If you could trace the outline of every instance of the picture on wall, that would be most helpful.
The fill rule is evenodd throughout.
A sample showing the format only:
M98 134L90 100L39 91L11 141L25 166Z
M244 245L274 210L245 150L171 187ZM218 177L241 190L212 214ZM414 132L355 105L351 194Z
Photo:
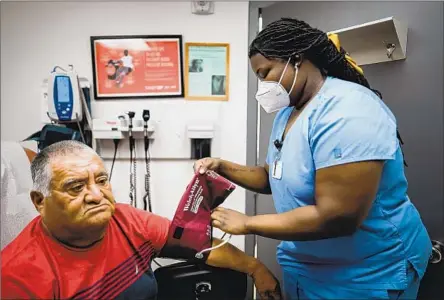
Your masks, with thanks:
M182 35L169 35L155 36L94 36L90 37L93 67L94 94L96 100L107 99L179 97L184 97L183 77Z
M185 98L189 100L214 100L227 101L229 98L229 44L219 43L186 43L185 46Z

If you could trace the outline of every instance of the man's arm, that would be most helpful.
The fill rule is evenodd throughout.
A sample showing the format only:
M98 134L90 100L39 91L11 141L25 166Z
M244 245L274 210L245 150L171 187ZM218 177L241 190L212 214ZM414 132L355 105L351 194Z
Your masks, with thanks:
M228 243L219 248L212 250L206 262L207 265L235 270L249 275L253 280L261 299L281 299L281 294L279 282L277 280L268 268L256 258L249 256L231 244ZM217 239L213 239L213 247L220 244L221 240Z
M257 260L247 255L243 252L229 243L227 243L219 248L212 250L209 255L207 259L206 264L216 267L225 268L235 270L252 276L256 269L263 265ZM214 238L213 241L212 247L219 245L222 241Z
M261 299L281 299L281 294L279 282L263 263L253 257L249 256L234 246L228 243L211 251L205 263L210 266L234 270L240 272L245 273L250 276L253 280ZM178 252L183 253L180 248L167 243L163 248L159 256L167 258L170 257L177 258L174 253ZM214 238L213 240L212 247L219 245L222 241Z

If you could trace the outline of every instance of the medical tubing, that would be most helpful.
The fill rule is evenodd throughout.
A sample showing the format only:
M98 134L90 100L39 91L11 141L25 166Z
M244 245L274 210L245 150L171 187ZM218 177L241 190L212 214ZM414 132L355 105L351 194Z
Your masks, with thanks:
M229 238L218 245L214 247L212 247L202 250L195 255L196 258L201 259L203 258L203 253L214 250L221 247L227 243L228 243L232 236L231 233L229 237ZM224 235L225 237L225 234Z
M66 73L67 71L59 66L56 66L54 67L52 72L55 72L57 70L55 69L60 69Z
M114 144L115 148L114 146L114 152L111 168L110 170L109 181L111 181L113 170L116 158L116 154L117 154L118 147L120 140L118 139L113 139Z
M79 119L79 117L77 113L76 114L77 121L76 122L79 129L79 134L80 132L81 138L83 143L86 144L86 142L81 126Z

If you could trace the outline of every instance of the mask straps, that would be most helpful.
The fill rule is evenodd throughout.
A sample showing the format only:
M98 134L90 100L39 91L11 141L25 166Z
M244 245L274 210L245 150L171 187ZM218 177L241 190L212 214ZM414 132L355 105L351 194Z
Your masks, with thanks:
M227 243L228 243L232 236L231 233L228 238L218 245L210 248L204 249L197 253L195 256L198 259L202 259L203 257L203 253L210 251L211 251L220 247L221 247ZM224 235L225 237L225 234Z
M286 64L284 69L282 73L278 83L281 84L281 82L286 71L291 58L292 57L290 57L287 62L287 64Z
M297 63L296 61L294 68L295 68L295 73L291 89L290 90L288 93L289 94L291 94L292 91L296 82L298 72L298 68ZM288 66L291 59L291 56L288 60L286 65L282 73L278 83L281 84L281 82L286 71Z
M298 67L296 62L294 68L295 68L295 72L294 79L292 85L292 86L288 94L290 95L295 85L298 73Z

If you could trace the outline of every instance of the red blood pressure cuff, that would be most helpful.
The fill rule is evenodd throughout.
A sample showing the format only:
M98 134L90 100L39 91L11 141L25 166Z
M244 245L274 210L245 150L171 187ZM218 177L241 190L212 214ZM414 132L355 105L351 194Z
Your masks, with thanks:
M212 247L212 235L211 214L212 210L224 202L227 197L234 191L235 185L223 177L212 171L209 171L204 174L196 174L188 185L181 199L169 229L168 246L162 252L162 256L166 256L172 258L179 258L190 259L197 258L205 261L211 251L200 252Z

